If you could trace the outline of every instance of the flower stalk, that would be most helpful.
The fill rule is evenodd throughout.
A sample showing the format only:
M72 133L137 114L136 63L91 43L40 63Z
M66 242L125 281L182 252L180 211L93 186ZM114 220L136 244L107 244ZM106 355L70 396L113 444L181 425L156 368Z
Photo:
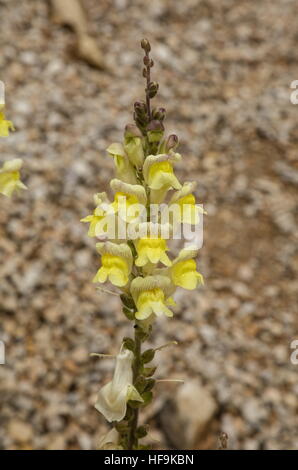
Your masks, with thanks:
M196 269L195 259L198 250L194 245L182 249L177 257L172 260L168 253L170 249L168 243L173 235L176 226L185 222L197 226L202 210L195 205L194 183L181 184L174 172L174 164L182 158L177 152L178 139L175 134L165 138L163 121L166 113L164 108L152 108L151 101L158 92L158 83L151 81L151 70L154 64L150 56L151 47L148 39L142 39L141 46L145 53L143 75L146 79L145 100L134 103L134 124L128 124L125 128L123 144L115 143L108 147L107 152L115 161L116 177L109 183L115 199L111 202L106 193L97 193L94 198L96 206L94 213L83 218L82 222L90 224L88 235L101 240L95 246L101 257L101 265L92 282L101 284L108 281L119 289L123 313L131 323L134 330L134 336L124 338L119 352L115 358L115 368L112 380L100 389L95 407L114 427L101 441L100 448L134 450L147 449L139 441L148 434L147 426L139 423L140 411L152 401L154 387L157 381L153 378L156 368L151 364L157 352L176 342L172 341L155 349L142 347L151 335L155 319L162 315L171 318L173 313L170 307L175 305L173 298L176 288L194 289L203 282L202 276ZM170 209L168 221L164 222L161 211L154 215L151 210L165 205ZM169 191L173 192L171 198L167 197Z
M139 328L137 324L134 325L135 330L135 334L134 338L135 342L134 354L133 373L133 380L135 385L137 385L140 373L141 353L141 338L139 334L138 329ZM129 426L128 449L138 449L138 444L137 429L138 423L139 409L131 407L131 418Z

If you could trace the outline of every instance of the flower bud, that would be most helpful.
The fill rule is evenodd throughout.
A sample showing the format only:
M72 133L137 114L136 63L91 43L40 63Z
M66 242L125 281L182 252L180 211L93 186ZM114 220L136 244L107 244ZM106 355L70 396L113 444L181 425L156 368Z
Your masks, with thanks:
M134 103L135 114L136 112L137 117L141 118L145 116L146 116L147 110L145 102L141 101L138 101Z
M144 49L146 53L150 52L151 48L149 41L146 39L142 39L141 44L142 49Z
M135 120L137 126L140 130L145 132L145 130L147 122L146 120L141 120L137 118Z
M165 153L167 153L171 150L176 150L177 146L178 148L179 141L177 135L173 134L167 138L165 145Z
M147 133L148 139L150 143L157 142L158 142L162 139L164 131L164 127L162 123L158 120L154 120L150 122L147 127Z
M147 131L150 132L162 132L164 131L164 127L162 123L158 120L151 120L147 127Z
M134 119L137 126L143 131L145 131L145 128L148 122L147 109L145 102L141 101L138 101L134 103L134 111L135 109L134 115Z
M152 115L153 119L161 121L163 121L165 117L166 113L166 109L164 108L154 108L152 111Z
M137 137L142 138L143 136L139 129L136 125L132 124L127 124L125 128L124 137L127 138L132 138Z
M158 91L159 85L157 82L150 82L150 83L147 90L148 94L150 98L154 98Z

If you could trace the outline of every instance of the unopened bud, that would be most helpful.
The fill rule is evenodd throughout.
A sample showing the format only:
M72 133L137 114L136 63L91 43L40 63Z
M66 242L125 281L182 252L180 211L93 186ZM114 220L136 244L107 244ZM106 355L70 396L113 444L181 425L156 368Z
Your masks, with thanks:
M144 130L145 130L147 123L147 122L144 118L143 120L138 118L135 119L136 125L139 126L137 127L143 131Z
M145 68L143 68L143 77L146 78L147 78L147 69Z
M148 94L150 98L154 98L157 93L159 86L157 82L151 82L148 87Z
M127 126L126 124L124 136L127 138L132 137L138 137L142 138L142 134L137 126L133 124L128 124Z
M143 60L144 65L147 66L150 64L150 58L147 56L145 56Z
M158 121L163 121L165 117L166 113L166 109L164 108L154 108L152 111L152 115L153 119L160 120Z
M154 132L159 132L164 131L164 127L162 123L160 121L156 120L152 120L148 125L147 127L147 131Z
M145 102L141 101L138 101L134 103L134 108L137 116L140 117L144 117L146 114L147 110Z
M170 150L174 150L178 147L179 141L177 135L173 134L168 137L166 142L165 145L165 151L167 154Z
M142 39L141 44L142 49L144 49L146 53L150 52L151 48L149 41L146 39Z
M147 134L149 142L153 143L154 142L160 142L161 138L162 139L164 131L164 128L163 123L157 120L154 120L150 122L147 127Z

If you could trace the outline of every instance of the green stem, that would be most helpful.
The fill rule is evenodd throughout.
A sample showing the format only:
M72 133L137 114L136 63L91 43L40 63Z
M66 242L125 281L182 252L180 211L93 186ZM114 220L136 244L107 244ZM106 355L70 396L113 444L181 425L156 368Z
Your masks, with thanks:
M141 341L140 337L138 333L138 328L139 328L137 324L135 324L135 354L133 366L133 380L134 386L139 378L140 367L141 361ZM138 439L136 433L138 425L138 421L139 409L137 408L132 408L132 415L129 432L128 441L128 450L133 450L133 448L137 448L138 444Z

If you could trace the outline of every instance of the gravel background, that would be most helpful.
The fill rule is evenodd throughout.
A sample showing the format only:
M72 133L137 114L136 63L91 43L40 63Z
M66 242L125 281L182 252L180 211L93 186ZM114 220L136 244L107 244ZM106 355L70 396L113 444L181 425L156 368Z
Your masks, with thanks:
M104 151L108 144L121 139L123 126L131 120L132 103L143 96L139 39L146 35L151 41L155 63L154 76L160 83L158 103L167 107L166 130L179 134L184 161L176 167L180 180L198 179L197 196L209 213L205 219L204 244L199 257L199 266L205 277L205 286L196 292L179 294L179 307L173 320L161 319L156 327L153 345L175 339L181 344L160 353L158 376L199 380L202 387L215 399L217 410L208 429L196 445L201 448L215 448L220 431L228 432L230 449L298 449L297 367L290 362L290 341L298 339L297 304L298 295L297 202L298 172L297 142L298 136L298 107L290 103L290 83L298 77L297 1L293 0L270 1L198 0L104 1L86 0L90 29L102 49L107 70L99 71L76 59L73 54L74 36L69 29L57 26L50 19L48 1L0 1L0 77L6 84L8 117L14 121L17 131L8 139L1 139L1 162L12 157L21 157L25 160L24 180L30 189L9 201L2 196L0 211L0 282L1 337L6 343L7 364L0 367L0 446L4 449L92 449L107 426L93 406L99 385L110 378L112 362L89 357L90 352L116 352L122 336L129 333L128 322L121 315L118 298L96 291L91 279L100 264L92 241L86 237L86 227L78 221L92 210L92 193L105 190L114 168ZM163 415L169 395L175 398L179 385L157 385L157 401L147 413L156 447L169 448L173 445Z

